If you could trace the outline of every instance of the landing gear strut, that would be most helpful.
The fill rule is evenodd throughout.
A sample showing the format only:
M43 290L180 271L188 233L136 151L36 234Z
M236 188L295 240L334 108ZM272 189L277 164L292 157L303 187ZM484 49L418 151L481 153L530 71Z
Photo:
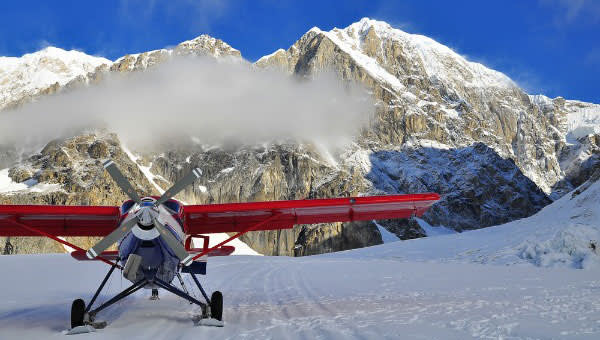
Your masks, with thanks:
M215 291L209 299L202 286L194 274L189 272L206 301L206 304L189 295L188 291L182 291L173 285L158 278L154 275L150 275L133 284L115 296L94 309L91 308L98 296L116 267L117 260L111 268L98 288L87 307L83 299L77 299L72 303L71 312L71 329L82 326L93 326L93 328L104 328L107 322L94 322L96 314L102 310L132 294L144 287L148 285L161 288L189 301L191 303L200 306L202 313L198 320L198 324L203 324L222 327L223 297L221 292ZM153 287L151 299L158 299L158 289ZM215 322L205 322L210 318Z
M150 300L159 300L158 289L154 288L152 290L152 294L150 298Z

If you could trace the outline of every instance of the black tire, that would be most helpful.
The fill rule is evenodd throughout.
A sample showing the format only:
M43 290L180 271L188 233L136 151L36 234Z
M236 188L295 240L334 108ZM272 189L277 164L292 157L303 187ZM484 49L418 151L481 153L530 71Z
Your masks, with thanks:
M84 325L85 303L83 299L77 299L73 301L71 311L71 328L75 328L75 327Z
M222 321L223 307L223 296L221 292L219 291L215 291L211 296L210 304L211 316L213 318L217 320Z

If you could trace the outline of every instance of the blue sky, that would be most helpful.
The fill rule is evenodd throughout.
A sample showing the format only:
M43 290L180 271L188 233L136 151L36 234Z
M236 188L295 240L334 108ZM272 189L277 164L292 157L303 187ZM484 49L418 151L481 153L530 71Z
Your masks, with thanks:
M101 55L113 60L125 54L145 51L170 46L206 33L223 40L241 51L244 57L252 61L279 48L287 48L314 25L326 30L336 27L344 27L364 17L383 20L407 32L427 35L452 48L462 55L505 73L531 93L543 93L551 97L559 96L600 103L600 0L529 0L479 1L360 1L348 0L342 1L314 0L294 1L177 0L163 1L156 0L54 1L33 1L24 0L17 2L0 2L0 56L18 56L51 45L67 49L78 49L90 54Z

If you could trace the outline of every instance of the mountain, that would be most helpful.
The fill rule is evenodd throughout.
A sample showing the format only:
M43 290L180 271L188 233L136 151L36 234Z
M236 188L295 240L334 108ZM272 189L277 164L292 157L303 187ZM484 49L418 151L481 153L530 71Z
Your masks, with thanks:
M164 61L172 56L209 56L217 58L224 58L241 59L241 53L224 42L206 35L202 35L194 39L185 41L170 49L163 49L134 54L129 54L120 58L113 62L107 59L88 55L82 52L74 50L68 51L51 46L34 53L26 54L21 57L0 57L0 110L11 109L30 101L36 97L54 93L66 87L71 87L96 81L97 77L108 70L121 72L141 70Z
M271 69L308 80L323 72L335 72L343 81L360 83L370 91L375 101L375 114L368 127L341 151L332 156L314 144L273 142L259 145L241 145L228 148L195 143L163 150L127 150L116 134L99 131L51 142L39 153L22 158L17 149L3 152L4 163L17 163L0 172L0 186L5 183L0 202L30 202L64 204L115 204L124 198L102 172L101 160L110 156L121 166L141 192L155 193L167 187L194 167L199 166L205 172L199 184L177 196L187 202L205 203L306 198L425 191L439 192L443 198L423 217L427 223L460 231L492 226L529 216L587 180L598 166L600 105L527 94L505 75L468 60L432 39L394 29L386 23L365 18L345 28L328 31L313 28L286 50L280 49L252 64L256 70ZM243 235L243 241L260 253L279 255L308 255L382 243L381 233L373 222L296 226L293 230L260 232ZM205 35L172 48L128 55L73 79L57 91L89 86L111 72L143 71L177 55L193 55L244 62L239 52L220 40ZM426 236L426 231L414 221L387 220L379 224L403 239ZM24 105L25 100L18 100L16 105Z
M236 60L241 59L241 53L221 40L206 35L202 35L194 39L185 41L170 49L163 49L135 54L129 54L116 60L111 66L110 70L119 72L136 71L143 70L165 61L173 56L206 56L216 58L230 58Z
M413 140L431 140L453 147L463 147L479 141L493 148L501 157L513 159L527 177L531 178L546 194L551 194L554 187L562 178L559 156L568 133L567 115L579 115L579 110L570 110L574 103L557 98L551 107L530 97L505 75L474 62L470 62L450 49L429 38L395 29L386 23L365 18L343 29L336 29L326 32L314 27L286 51L280 50L269 56L259 59L256 64L261 67L276 67L293 74L309 75L324 69L334 69L345 79L360 81L371 85L381 105L378 111L379 120L373 130L373 139L381 144L404 144Z
M101 66L112 64L110 60L103 58L91 56L75 50L67 51L53 47L47 47L40 51L30 54L26 54L19 58L15 57L0 57L0 110L16 106L37 96L54 93L60 88L76 78L84 76Z

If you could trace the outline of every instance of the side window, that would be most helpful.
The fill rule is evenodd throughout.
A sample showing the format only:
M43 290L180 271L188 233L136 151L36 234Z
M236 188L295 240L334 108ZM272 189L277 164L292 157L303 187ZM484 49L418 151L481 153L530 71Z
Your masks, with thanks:
M164 203L164 204L168 209L172 210L175 214L179 214L180 205L177 202L170 200Z
M121 215L125 215L133 206L136 203L132 200L131 200L124 202L121 207Z

